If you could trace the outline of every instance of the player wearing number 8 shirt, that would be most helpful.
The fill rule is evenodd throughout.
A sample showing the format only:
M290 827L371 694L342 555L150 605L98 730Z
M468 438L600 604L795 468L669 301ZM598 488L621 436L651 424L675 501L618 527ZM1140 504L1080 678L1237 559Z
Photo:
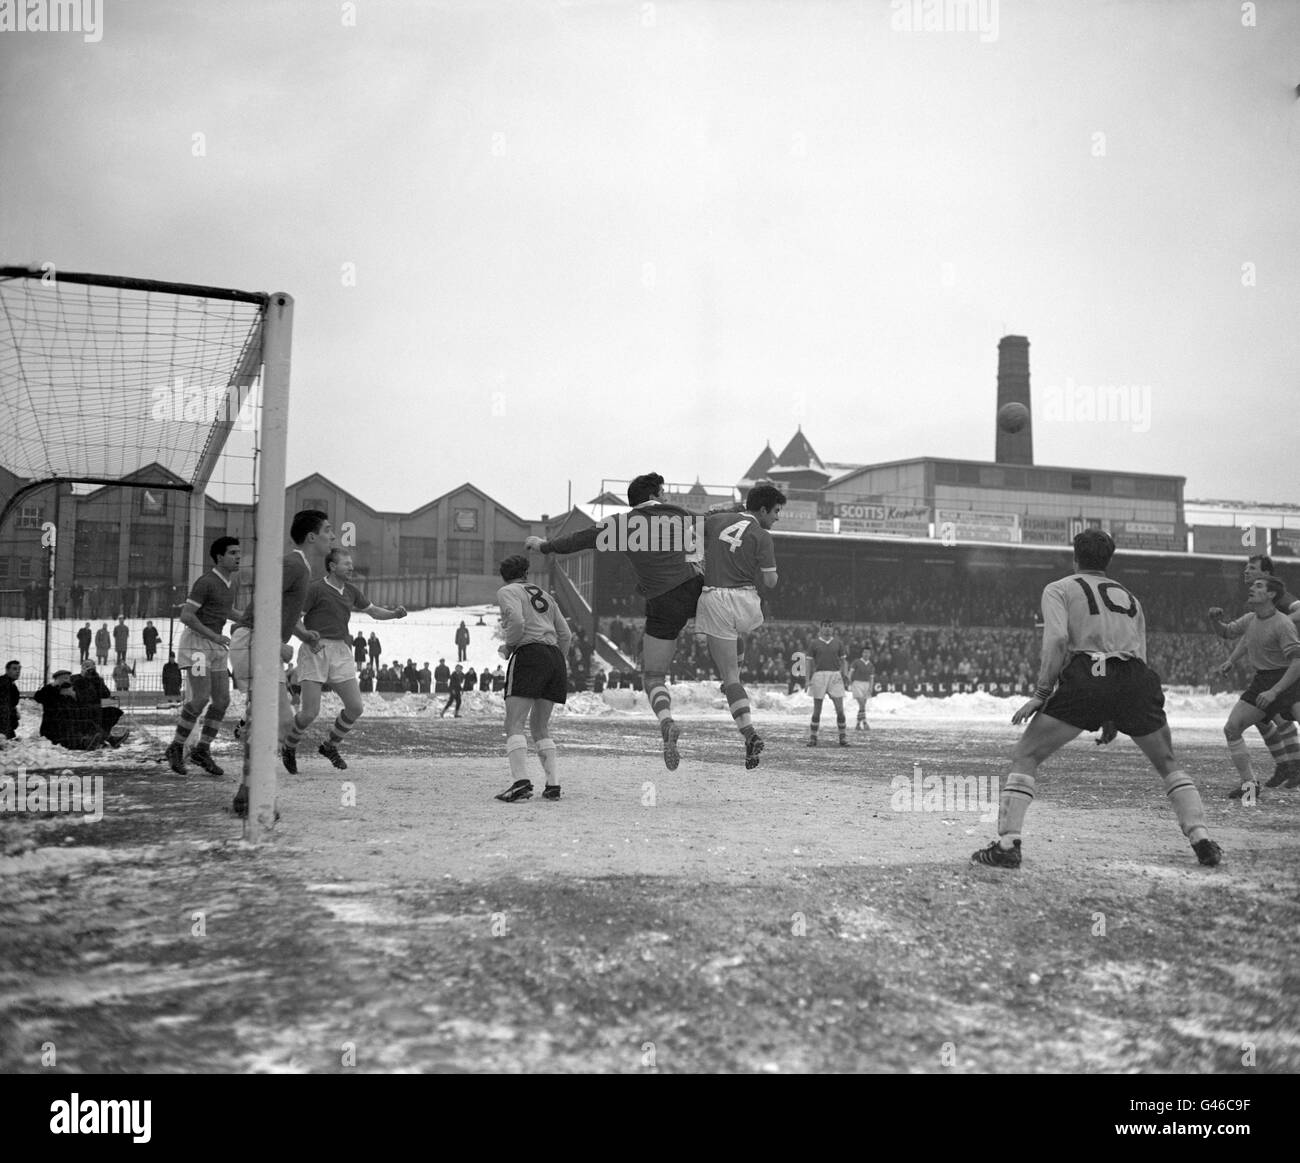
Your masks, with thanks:
M1041 667L1035 693L1013 716L1013 724L1031 720L1016 748L999 802L998 839L972 855L973 862L995 867L1018 868L1021 862L1021 829L1028 806L1033 799L1037 766L1084 730L1095 730L1108 720L1137 744L1159 773L1178 822L1201 864L1215 866L1221 861L1221 848L1209 837L1199 792L1174 757L1159 676L1146 667L1145 619L1140 602L1128 589L1104 573L1116 549L1112 538L1102 530L1086 530L1074 538L1075 573L1047 585L1042 594L1043 636Z
M567 702L567 671L565 660L572 641L570 630L553 597L527 580L529 558L517 554L500 562L499 570L504 583L497 595L505 641L499 652L509 658L505 681L506 725L506 753L513 781L510 787L495 797L508 803L531 798L533 784L527 778L527 741L523 727L528 721L546 779L543 800L560 799L555 742L549 736L548 724L554 705Z
M773 539L769 531L777 521L786 498L774 484L758 484L746 496L745 512L727 511L709 514L704 523L705 574L696 616L696 631L707 636L708 647L722 682L722 692L746 746L746 770L756 769L764 744L752 725L747 693L740 681L739 659L744 636L758 629L764 623L758 586L770 589L778 580Z

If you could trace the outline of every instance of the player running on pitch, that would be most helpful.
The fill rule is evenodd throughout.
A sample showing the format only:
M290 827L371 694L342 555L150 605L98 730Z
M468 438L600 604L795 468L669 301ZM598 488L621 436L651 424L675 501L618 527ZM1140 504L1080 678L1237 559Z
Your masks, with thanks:
M351 611L365 612L375 620L401 619L408 614L403 606L392 609L376 606L353 582L353 559L350 550L333 547L325 557L325 576L310 583L301 621L307 632L320 635L316 645L304 643L297 652L303 700L284 742L284 752L296 762L296 747L319 713L322 690L327 683L344 704L318 751L341 771L348 767L337 746L362 716L363 708L349 622Z
M554 706L567 701L567 670L565 660L572 640L570 630L553 596L527 580L530 559L521 554L503 559L498 569L505 584L497 592L505 642L499 651L509 659L506 675L506 753L513 781L510 787L495 797L507 803L530 799L534 786L527 776L527 740L523 727L528 723L547 782L542 799L560 800L555 741L549 737L548 725Z
M611 548L624 552L637 576L636 592L645 599L646 613L642 650L643 687L660 725L665 765L670 772L678 768L680 728L673 719L667 678L680 632L695 615L702 582L699 569L688 560L689 544L688 528L693 529L693 513L662 501L664 478L656 473L640 475L629 484L628 500L633 512L610 518L596 526L548 541L534 535L525 539L525 547L534 552L568 554L591 548Z
M839 746L848 747L846 717L844 707L845 690L847 683L847 649L841 639L835 635L832 621L824 618L820 624L819 635L808 644L805 664L811 673L809 690L814 702L810 726L810 737L806 746L817 747L823 700L829 695L835 707Z
M239 596L237 578L241 555L239 539L227 536L215 539L208 552L214 567L196 580L178 618L184 627L176 652L178 664L188 679L189 698L182 708L174 737L164 753L168 765L177 775L186 775L184 748L202 714L203 720L199 743L190 749L189 758L206 773L219 777L225 772L212 758L210 748L219 731L231 698L228 659L229 638L224 633L226 621L241 614L235 607Z
M292 662L293 653L288 640L294 637L314 644L320 636L304 628L301 617L313 573L313 562L323 570L324 559L337 538L326 513L320 510L302 510L295 514L290 527L290 538L295 548L282 558L282 582L280 618L281 658L283 663ZM251 645L254 610L253 594L250 586L243 617L239 619L231 635L230 658L232 674L237 688L251 694ZM285 671L281 668L279 678L279 740L282 750L285 738L292 726L294 713L289 697ZM242 780L231 807L236 816L246 816L248 808L249 754L251 731L244 729L243 734L245 748ZM296 775L296 762L282 751L282 758L288 771Z
M850 675L852 694L858 706L855 730L870 730L869 725L866 720L866 707L873 694L874 688L874 668L869 647L863 646L857 659L853 662Z
M1264 786L1275 787L1284 784L1289 787L1300 786L1300 734L1295 723L1275 708L1274 713L1254 724L1275 762L1274 773ZM1253 555L1247 559L1242 578L1249 589L1255 580L1274 578L1272 559L1264 555ZM1300 599L1283 587L1282 592L1274 595L1273 601L1277 610L1291 619L1300 629ZM1231 623L1223 621L1224 609L1215 606L1208 611L1212 629L1219 637L1230 640L1236 636L1230 630ZM1243 786L1232 793L1231 798L1240 798L1247 789ZM1221 668L1224 674L1229 669Z
M1202 865L1217 866L1222 858L1220 846L1209 837L1200 794L1174 757L1159 676L1146 667L1145 615L1136 596L1104 573L1116 549L1113 539L1103 531L1089 529L1078 534L1073 541L1075 572L1044 587L1041 603L1044 627L1040 672L1034 696L1013 715L1012 724L1031 720L1017 745L1000 800L997 839L970 857L975 863L1013 870L1021 866L1021 832L1026 811L1034 796L1038 766L1077 735L1110 721L1137 744L1159 773L1178 822Z
M740 656L744 635L754 633L763 623L759 585L771 589L778 581L773 538L769 531L777 521L786 498L774 484L757 484L748 491L743 512L727 511L708 514L704 526L705 574L696 617L696 631L706 635L709 650L722 682L722 691L733 719L745 740L746 770L757 768L765 744L752 726L748 696L740 680Z
M1226 636L1240 640L1220 669L1226 675L1243 653L1254 671L1252 681L1232 709L1224 729L1228 750L1241 779L1241 785L1228 797L1254 803L1260 792L1243 732L1252 725L1258 725L1271 716L1284 716L1290 721L1300 716L1300 637L1293 622L1277 609L1277 600L1285 590L1280 579L1261 576L1252 582L1247 601L1250 612L1228 624ZM1300 786L1300 775L1285 782L1287 787ZM1277 786L1279 782L1276 773L1268 786Z

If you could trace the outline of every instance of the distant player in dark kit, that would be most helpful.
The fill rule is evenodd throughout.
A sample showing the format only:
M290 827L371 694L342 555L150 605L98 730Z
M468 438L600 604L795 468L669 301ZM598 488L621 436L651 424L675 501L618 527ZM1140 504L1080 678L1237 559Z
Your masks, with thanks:
M1289 787L1300 785L1300 734L1296 724L1275 708L1274 712L1254 724L1275 762L1274 773L1264 786L1273 787L1285 784ZM1274 578L1274 568L1271 558L1263 554L1249 557L1243 570L1243 579L1248 589L1255 580ZM1300 599L1283 587L1280 592L1274 592L1273 601L1276 609L1300 627ZM1224 621L1224 609L1215 606L1208 612L1212 628L1219 637L1230 640L1238 636L1231 629L1232 623ZM1246 792L1239 788L1232 798L1238 798Z
M506 752L513 783L495 798L509 803L531 798L533 785L527 777L527 740L523 730L528 722L547 784L541 798L559 801L562 791L558 779L556 746L547 729L554 705L567 701L567 676L565 660L571 641L571 632L552 595L527 581L529 558L521 554L504 559L498 568L504 583L497 595L505 641L499 651L509 659L505 678Z
M869 648L863 647L858 658L853 662L850 674L851 692L858 706L856 730L869 730L869 725L866 720L866 707L874 692L874 669Z
M694 516L685 509L662 502L664 478L656 473L640 475L630 483L627 498L633 512L610 518L596 526L548 541L534 535L524 541L528 551L567 554L609 543L625 554L637 577L636 592L645 599L646 613L642 651L643 687L660 726L664 761L668 771L678 768L680 728L673 718L667 678L675 653L678 635L694 615L703 582L698 568L688 559L685 530L693 527ZM684 534L680 540L661 536L659 531L676 527Z
M18 686L21 675L21 663L17 660L11 660L6 664L4 674L0 676L0 738L15 739L21 716L18 708L21 695Z
M1225 675L1244 654L1255 673L1250 684L1233 707L1224 728L1228 750L1242 782L1228 797L1254 803L1260 792L1243 732L1251 725L1258 725L1270 716L1284 715L1289 721L1300 717L1300 635L1291 619L1278 611L1276 600L1284 591L1283 583L1274 577L1259 577L1251 583L1247 603L1251 611L1228 625L1228 637L1240 640L1221 669ZM1300 786L1300 774L1289 780L1286 766L1281 763L1267 786Z
M814 702L810 726L810 736L807 746L816 748L823 701L829 695L835 707L839 746L848 747L847 726L844 704L847 682L847 649L841 639L835 635L832 620L824 619L820 625L819 636L808 644L806 665L810 675L809 690Z
M196 580L179 616L184 629L177 650L180 668L189 674L189 697L182 709L173 740L164 753L168 764L176 774L186 775L184 748L202 714L203 722L199 743L190 749L188 758L208 774L219 777L225 773L211 756L210 746L217 735L230 701L230 682L228 664L230 639L224 634L226 621L238 615L239 589L236 581L241 557L240 540L227 536L215 539L208 551L214 567Z
M1209 838L1200 794L1174 757L1159 676L1146 667L1145 615L1136 596L1104 573L1116 549L1113 540L1102 530L1088 529L1077 535L1073 542L1075 573L1046 585L1042 595L1043 639L1040 673L1034 695L1013 715L1012 724L1030 721L1017 746L999 802L998 839L971 855L972 862L999 868L1020 868L1022 823L1034 793L1038 766L1082 731L1094 731L1109 721L1134 741L1156 768L1179 824L1202 865L1219 865L1222 855L1219 845Z
M465 677L461 665L457 664L448 681L449 685L448 698L441 709L440 718L446 715L448 709L454 706L454 718L460 717L463 685Z
M350 613L354 611L367 613L376 620L402 619L408 614L404 607L389 609L374 605L353 581L353 560L350 550L334 547L325 557L325 577L311 582L301 618L305 631L319 635L315 645L304 643L298 650L298 665L302 690L301 707L285 740L284 749L296 758L296 747L319 713L322 690L327 683L344 703L319 751L338 769L348 768L337 747L364 713L352 637L349 628Z
M758 484L749 489L743 513L733 510L708 514L704 526L704 582L696 616L696 631L706 635L710 655L717 669L730 712L745 742L745 769L757 768L765 744L752 725L747 691L740 680L740 660L744 636L757 630L764 623L759 588L772 588L778 581L774 543L769 531L778 520L786 498L774 484Z
M80 661L84 661L88 659L93 636L88 622L76 634L80 655Z

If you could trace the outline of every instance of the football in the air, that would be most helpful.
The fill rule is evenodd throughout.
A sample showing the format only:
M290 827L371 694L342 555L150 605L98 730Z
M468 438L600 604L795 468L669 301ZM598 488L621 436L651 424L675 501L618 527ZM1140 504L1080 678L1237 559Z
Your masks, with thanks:
M1004 404L999 410L997 417L999 429L1007 433L1017 433L1026 427L1030 418L1030 412L1027 406L1018 402Z

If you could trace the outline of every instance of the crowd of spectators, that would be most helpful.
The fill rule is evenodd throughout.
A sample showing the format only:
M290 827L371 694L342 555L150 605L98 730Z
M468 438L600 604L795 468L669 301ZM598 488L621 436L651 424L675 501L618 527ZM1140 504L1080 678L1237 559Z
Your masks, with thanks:
M1042 630L1035 628L903 626L836 623L836 632L848 648L850 661L866 646L870 648L878 687L894 686L1009 684L1019 689L1032 687L1037 678ZM1243 662L1226 679L1216 671L1228 654L1227 646L1211 633L1148 633L1148 662L1167 685L1209 686L1213 690L1244 688L1250 677ZM742 665L742 682L781 683L793 690L791 671L794 652L803 651L818 632L818 622L768 622L749 639ZM704 637L686 635L680 640L671 676L672 681L712 680L714 673ZM601 629L630 660L639 658L642 629L629 619L612 618Z

